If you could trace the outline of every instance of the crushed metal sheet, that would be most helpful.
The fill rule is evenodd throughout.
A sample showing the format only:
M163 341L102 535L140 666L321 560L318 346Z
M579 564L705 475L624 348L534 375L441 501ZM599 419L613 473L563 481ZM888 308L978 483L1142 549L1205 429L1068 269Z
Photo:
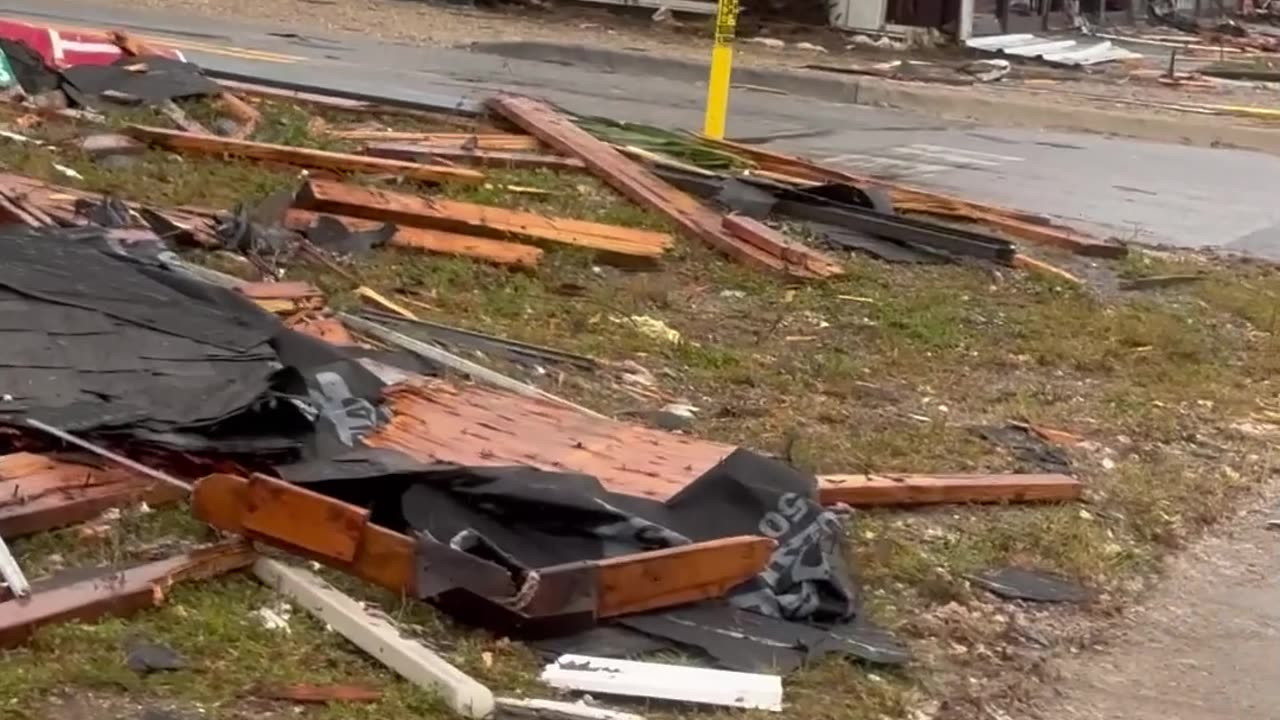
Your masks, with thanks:
M967 40L965 44L968 48L994 53L1039 59L1054 64L1069 66L1082 66L1122 60L1141 59L1144 55L1114 45L1110 41L1102 40L1088 45L1069 39L1048 39L1032 34L1023 33L975 38Z

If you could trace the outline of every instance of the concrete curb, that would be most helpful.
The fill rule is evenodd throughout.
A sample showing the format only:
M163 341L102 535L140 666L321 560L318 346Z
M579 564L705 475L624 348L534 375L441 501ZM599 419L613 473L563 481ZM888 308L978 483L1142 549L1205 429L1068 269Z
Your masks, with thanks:
M881 106L1001 126L1015 126L1110 134L1149 140L1210 147L1229 146L1280 155L1280 128L1243 125L1228 117L1125 112L1094 107L1043 103L1032 94L978 87L951 87L804 70L745 67L734 69L734 84L770 88L801 96L854 105ZM470 45L470 51L515 59L592 68L611 73L654 76L687 83L705 83L707 68L705 63L638 52L536 41L481 42Z

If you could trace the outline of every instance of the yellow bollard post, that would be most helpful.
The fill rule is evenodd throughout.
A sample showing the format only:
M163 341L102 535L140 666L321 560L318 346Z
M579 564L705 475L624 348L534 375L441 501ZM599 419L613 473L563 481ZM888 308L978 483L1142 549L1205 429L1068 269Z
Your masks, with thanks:
M732 47L736 30L736 19L738 12L738 0L718 0L716 21L709 75L703 134L714 139L723 139L725 131L733 50Z

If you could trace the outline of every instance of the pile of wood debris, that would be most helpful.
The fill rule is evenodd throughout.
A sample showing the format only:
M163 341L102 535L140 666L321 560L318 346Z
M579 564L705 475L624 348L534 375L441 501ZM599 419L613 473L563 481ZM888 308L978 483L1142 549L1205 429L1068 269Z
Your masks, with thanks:
M0 457L0 536L8 540L92 520L106 509L189 500L193 514L212 527L240 538L87 579L27 579L6 550L0 558L7 585L0 603L0 647L24 642L46 624L137 612L164 602L168 587L249 567L412 680L438 688L458 712L478 718L494 707L489 692L306 572L256 555L254 542L321 563L380 587L424 600L499 632L533 637L585 631L605 622L727 599L768 573L763 597L784 604L776 576L787 576L798 552L820 542L830 508L943 503L1061 502L1080 498L1081 484L1067 475L807 475L727 445L613 420L396 330L391 320L417 322L413 312L365 287L358 294L386 311L380 316L330 311L322 292L308 283L277 281L274 257L304 251L344 271L336 257L379 242L536 271L545 244L564 244L639 265L657 263L679 240L669 234L499 208L342 181L346 175L392 175L418 184L483 183L487 167L547 168L590 173L633 202L668 218L682 238L706 244L736 262L793 280L819 282L846 272L839 254L789 238L771 220L808 222L822 234L867 236L874 255L897 251L1022 267L1073 282L1071 274L1020 253L1017 241L1106 258L1124 254L1124 248L1009 210L848 173L744 145L687 139L735 159L732 170L714 171L587 131L580 120L530 97L496 96L486 106L509 131L447 134L335 129L333 136L366 143L362 154L252 142L255 97L351 108L354 102L241 83L221 86L215 96L240 124L225 136L210 132L169 101L177 130L128 124L103 145L146 144L184 155L231 157L309 170L296 190L246 215L199 207L144 207L12 174L0 177L0 217L19 230L5 241L57 278L57 259L45 258L77 227L104 241L98 263L148 247L146 274L237 329L259 328L258 346L223 344L213 357L246 352L245 361L275 360L311 383L283 404L305 408L302 435L319 434L323 422L345 446L337 453L263 437L186 427L179 433L138 426L146 413L81 422L70 432L34 413L21 388L5 389L6 454ZM442 472L435 481L502 486L475 507L521 492L521 481L556 496L522 500L568 508L583 475L597 482L582 493L602 493L650 537L632 549L538 564L474 527L446 536L410 511L412 490L394 494L395 514L364 493L374 477L388 489L407 476ZM677 509L701 499L729 476L779 508L719 530L682 534ZM183 245L236 251L252 260L264 279L252 283L188 263L173 253ZM58 286L51 302L72 304L104 328L130 323L151 333L159 320L118 307L126 293L96 304L65 300ZM589 365L592 359L436 325L453 340ZM376 343L448 372L360 359L375 379L332 371ZM780 709L782 685L732 696L726 703ZM116 33L128 65L141 71L159 55ZM605 693L616 687L585 685L562 660L549 682ZM873 662L898 658L892 646L862 641ZM14 100L33 113L65 113L69 109L38 107L29 96ZM247 403L236 412L262 413L262 403ZM807 512L814 525L789 534ZM708 687L726 679L717 675L694 682ZM286 350L300 335L313 345ZM468 376L479 384L460 384L448 374ZM463 499L455 517L476 509ZM784 495L778 480L801 489Z

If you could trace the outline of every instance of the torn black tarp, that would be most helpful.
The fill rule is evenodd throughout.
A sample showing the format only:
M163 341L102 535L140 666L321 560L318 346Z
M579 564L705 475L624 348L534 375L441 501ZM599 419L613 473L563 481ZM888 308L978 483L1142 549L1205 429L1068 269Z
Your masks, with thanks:
M459 587L488 597L481 588L520 588L538 569L741 535L764 535L779 543L768 566L759 576L731 591L725 600L627 619L606 634L618 642L595 646L600 633L579 633L575 652L607 654L610 646L629 648L655 642L700 650L722 665L740 668L768 661L795 668L810 658L831 651L882 662L903 662L904 648L859 620L857 593L842 553L843 526L816 502L816 479L778 461L739 449L666 502L607 491L594 477L519 467L476 468L445 465L420 465L392 450L364 450L334 459L277 468L283 478L332 497L371 509L371 521L397 531L418 535L421 558L418 585L423 599L449 599L449 592ZM474 622L478 618L454 599L441 606ZM760 629L755 636L744 636L740 628L745 621ZM563 648L570 638L553 636L546 642ZM626 638L637 631L649 639Z
M229 447L279 448L326 445L336 452L348 449L376 417L372 409L382 387L378 379L337 348L292 331L238 293L187 278L161 267L149 242L127 247L112 235L119 230L91 227L33 230L10 226L0 231L0 419L13 423L30 417L71 432L112 432L182 449Z
M196 97L216 96L222 90L217 83L204 76L198 66L169 58L153 56L137 57L124 57L109 65L77 65L61 70L62 88L77 105L90 108L98 108L105 102L154 106L170 101Z

